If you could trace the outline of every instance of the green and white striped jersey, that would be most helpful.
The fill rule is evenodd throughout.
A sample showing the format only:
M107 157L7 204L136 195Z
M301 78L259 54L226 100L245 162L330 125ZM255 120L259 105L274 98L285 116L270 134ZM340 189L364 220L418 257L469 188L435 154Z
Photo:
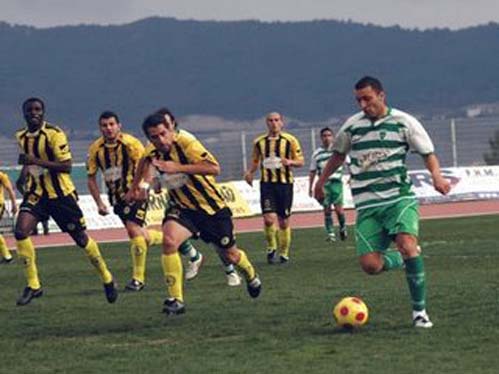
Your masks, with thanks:
M332 149L343 154L349 154L351 158L350 170L351 176L351 188L354 201L357 210L384 205L408 198L415 199L411 181L405 164L407 153L412 150L422 155L427 155L434 152L434 146L429 136L419 121L411 115L391 107L386 116L373 122L361 112L349 118L343 125L337 135Z
M314 151L312 155L311 160L309 171L313 171L317 172L317 175L321 175L324 168L327 162L332 155L333 151L332 146L328 149L326 149L321 146ZM341 166L327 179L330 181L334 180L337 181L341 181L343 174L343 166Z

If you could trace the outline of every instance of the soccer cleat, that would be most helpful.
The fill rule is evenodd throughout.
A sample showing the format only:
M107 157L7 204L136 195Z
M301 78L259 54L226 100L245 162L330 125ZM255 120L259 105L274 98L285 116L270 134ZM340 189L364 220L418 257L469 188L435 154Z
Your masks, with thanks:
M255 275L255 276L251 281L247 281L247 290L249 294L252 298L256 298L260 295L262 287L262 285L261 281L258 276L259 275Z
M289 257L287 257L282 255L278 258L280 258L280 262L281 264L285 264L289 262Z
M112 281L108 283L104 283L104 289L106 298L109 303L113 303L117 300L118 296L118 291L115 283L113 279Z
M0 264L3 264L8 265L13 263L14 262L14 258L12 257L8 258L7 260L7 258L3 258L0 260Z
M276 250L268 250L267 253L267 260L268 264L274 264L276 260Z
M36 289L32 289L32 288L28 286L24 288L22 295L18 298L16 303L18 306L22 306L26 305L31 302L32 299L41 297L43 295L43 291L42 288Z
M163 308L163 312L167 314L168 315L177 315L184 314L186 310L185 305L184 303L176 299L172 298L168 298L164 301Z
M345 226L344 228L340 228L340 231L339 232L341 241L345 241L347 239L348 235L347 229Z
M125 286L125 291L136 292L138 292L142 290L145 286L145 284L135 279L131 279Z
M198 274L200 269L204 262L204 256L200 253L199 252L199 257L198 259L193 261L189 261L186 267L185 275L185 279L187 280L191 280L195 278Z
M333 233L328 233L327 236L326 241L331 242L335 242L336 240L336 235Z
M426 312L413 312L413 323L414 327L423 328L431 328L434 324L430 321L429 317Z
M236 270L233 270L233 271L226 273L226 278L228 287L229 286L239 286L241 283L241 278L239 274L238 274Z

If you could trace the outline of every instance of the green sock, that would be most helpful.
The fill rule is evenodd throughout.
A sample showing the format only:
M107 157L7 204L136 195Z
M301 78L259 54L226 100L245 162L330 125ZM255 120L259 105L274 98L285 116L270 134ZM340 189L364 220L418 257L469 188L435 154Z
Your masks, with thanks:
M183 255L189 257L190 261L195 261L199 259L200 255L198 251L196 249L192 244L190 240L186 240L181 244L179 248L179 252Z
M388 250L383 254L383 258L384 262L383 269L385 271L401 268L403 266L404 262L403 258L398 250Z
M325 228L327 233L330 234L334 232L333 225L333 218L331 213L324 213L324 220Z
M424 267L423 259L421 255L416 256L418 257L409 258L404 260L406 267L406 275L412 302L413 310L418 311L424 310L426 306L426 285Z

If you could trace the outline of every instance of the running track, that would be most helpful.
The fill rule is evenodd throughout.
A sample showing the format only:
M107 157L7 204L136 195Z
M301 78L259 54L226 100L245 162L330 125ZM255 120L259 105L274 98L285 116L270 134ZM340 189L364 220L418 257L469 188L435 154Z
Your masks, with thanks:
M479 201L448 203L429 205L422 205L420 208L420 214L423 219L449 218L495 214L499 214L499 200L489 200L485 201ZM61 233L54 233L46 236L40 235L32 237L35 247L50 247L71 245L75 244L67 234ZM322 212L313 212L309 213L300 213L292 216L292 228L304 228L321 227L323 224L323 217ZM98 242L120 242L128 240L125 229L89 230L89 234ZM262 226L262 221L261 217L234 219L237 233L260 231ZM355 212L352 210L346 210L347 224L353 224L355 219ZM13 249L15 246L14 238L9 235L6 239L8 246Z

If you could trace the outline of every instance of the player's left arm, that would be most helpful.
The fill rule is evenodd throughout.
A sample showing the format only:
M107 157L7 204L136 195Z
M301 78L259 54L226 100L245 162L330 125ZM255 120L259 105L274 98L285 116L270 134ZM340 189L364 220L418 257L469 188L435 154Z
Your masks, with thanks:
M35 165L52 171L66 173L70 173L72 168L72 158L68 141L66 135L61 131L54 134L49 140L49 144L52 148L56 160L54 161L44 160L28 154L20 154L19 160L19 164L26 165Z
M296 138L292 137L290 141L291 149L291 157L290 159L282 158L282 162L283 166L297 167L301 167L304 166L305 162L299 141Z
M437 157L433 152L427 155L423 155L424 162L427 169L431 173L434 188L439 192L444 195L448 194L451 188L450 182L442 176L439 161Z

